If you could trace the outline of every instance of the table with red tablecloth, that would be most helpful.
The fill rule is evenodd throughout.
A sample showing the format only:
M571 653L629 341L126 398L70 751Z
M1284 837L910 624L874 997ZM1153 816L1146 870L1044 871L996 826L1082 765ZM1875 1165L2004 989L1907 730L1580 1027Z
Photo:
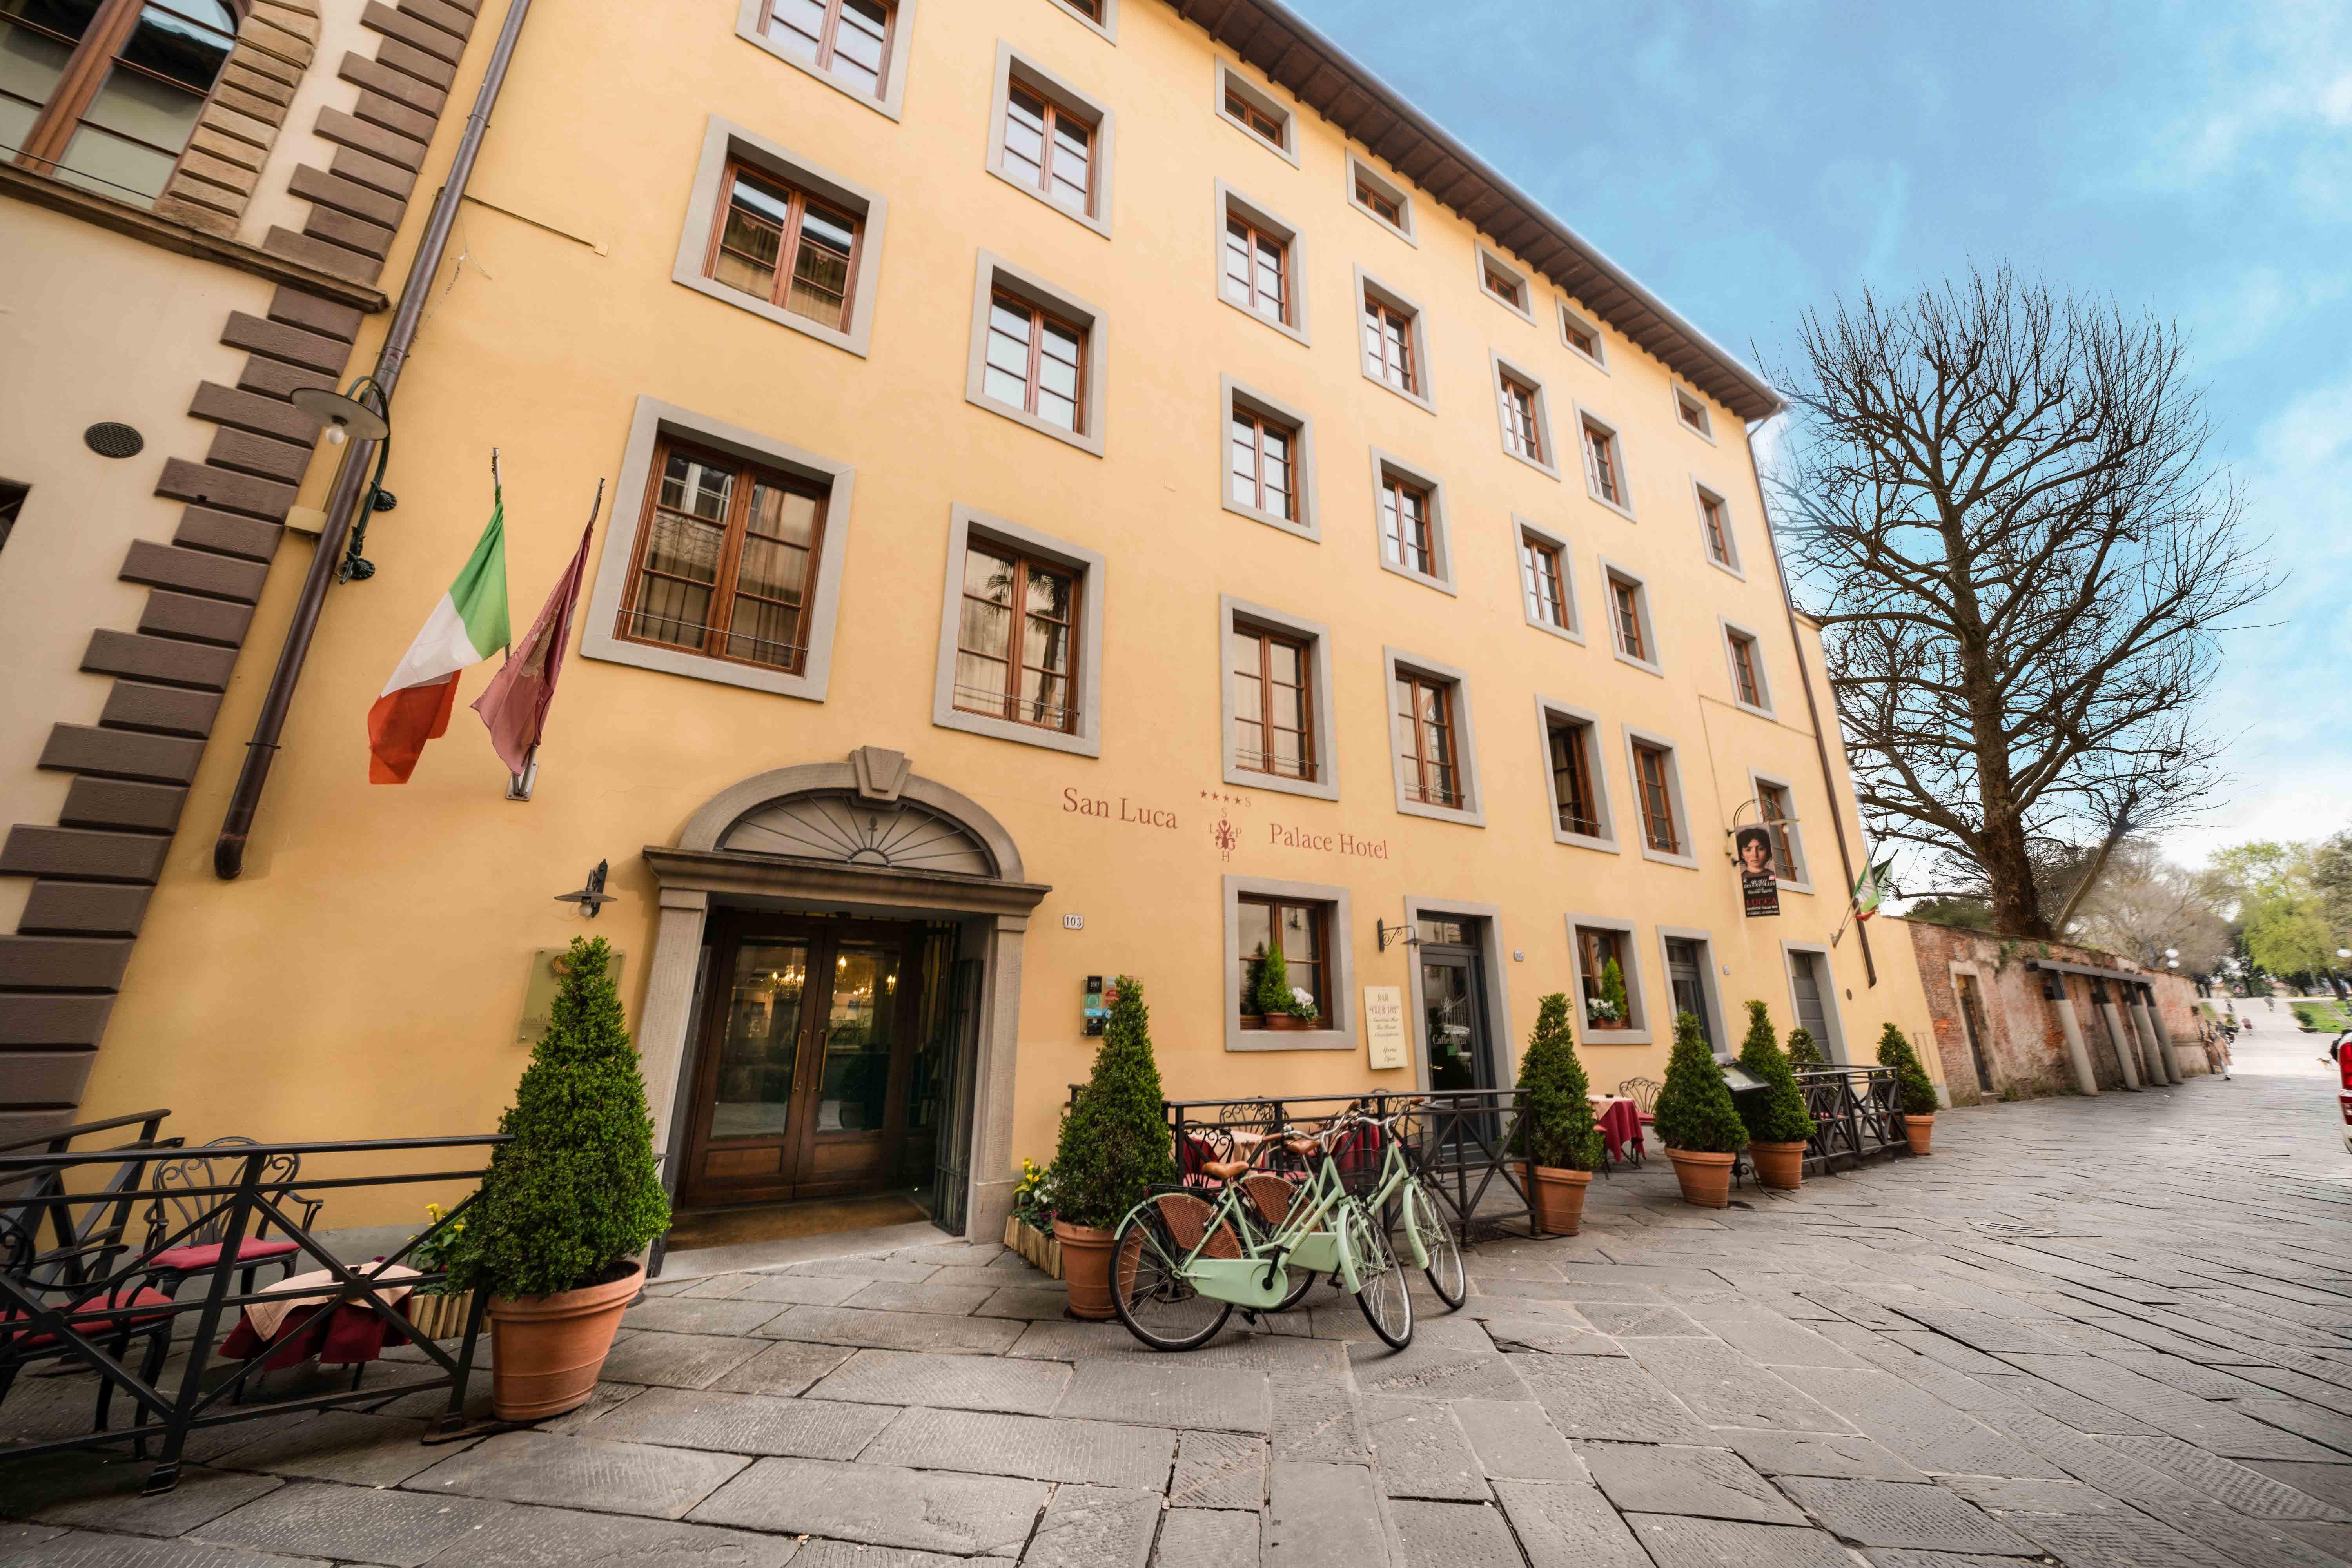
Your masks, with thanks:
M350 1364L377 1360L387 1344L405 1343L407 1335L362 1301L334 1302L331 1297L288 1303L257 1301L246 1308L239 1321L216 1352L223 1359L242 1361L276 1343L261 1368L268 1372L290 1367L314 1358L325 1364ZM409 1287L394 1282L417 1275L413 1268L378 1263L357 1267L352 1271L381 1280L379 1298L405 1316ZM265 1289L263 1296L335 1286L340 1278L329 1269L297 1275ZM332 1307L321 1319L321 1308Z
M1609 1159L1612 1162L1627 1159L1640 1160L1645 1152L1641 1118L1635 1102L1629 1098L1605 1095L1590 1095L1598 1124L1602 1134Z

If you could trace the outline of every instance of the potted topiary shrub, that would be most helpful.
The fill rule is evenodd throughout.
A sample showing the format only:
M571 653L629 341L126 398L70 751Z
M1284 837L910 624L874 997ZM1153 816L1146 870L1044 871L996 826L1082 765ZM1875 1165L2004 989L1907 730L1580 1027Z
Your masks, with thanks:
M1885 1026L1877 1047L1878 1064L1895 1070L1896 1100L1906 1142L1914 1156L1925 1156L1931 1152L1933 1126L1938 1102L1934 1084L1902 1031L1891 1021Z
M1518 1073L1519 1108L1510 1143L1511 1152L1526 1158L1529 1201L1537 1231L1563 1236L1578 1235L1583 1205L1592 1173L1601 1162L1602 1142L1589 1098L1589 1079L1573 1047L1567 995L1557 993L1543 997Z
M1114 1315L1110 1288L1110 1265L1117 1223L1157 1184L1173 1184L1176 1174L1160 1077L1149 1034L1148 1016L1139 982L1121 975L1092 1073L1064 1113L1056 1152L1047 1177L1055 1207L1054 1230L1060 1250L1072 1316L1106 1321Z
M1738 1059L1739 1065L1767 1087L1736 1102L1749 1136L1748 1150L1759 1181L1766 1186L1792 1191L1801 1186L1805 1147L1812 1132L1812 1121L1789 1061L1776 1042L1766 1003L1759 1000L1748 1000L1749 1025Z
M512 1139L494 1151L461 1245L448 1261L451 1290L486 1289L494 1338L494 1396L499 1418L525 1422L560 1414L587 1402L623 1313L643 1283L639 1254L669 1226L670 1207L656 1173L643 1082L610 969L611 952L604 939L573 939L551 1016L499 1128Z
M1279 1031L1297 1031L1307 1028L1318 1011L1309 998L1303 1013L1299 1004L1304 993L1289 984L1285 958L1278 950L1266 952L1258 962L1252 1003L1265 1029Z
M1801 1026L1790 1030L1786 1041L1785 1054L1793 1070L1805 1070L1825 1068L1831 1065L1809 1030Z
M1733 1162L1748 1137L1721 1072L1707 1046L1699 1018L1685 1011L1676 1016L1675 1038L1664 1085L1654 1106L1654 1125L1675 1167L1685 1200L1704 1206L1727 1207Z

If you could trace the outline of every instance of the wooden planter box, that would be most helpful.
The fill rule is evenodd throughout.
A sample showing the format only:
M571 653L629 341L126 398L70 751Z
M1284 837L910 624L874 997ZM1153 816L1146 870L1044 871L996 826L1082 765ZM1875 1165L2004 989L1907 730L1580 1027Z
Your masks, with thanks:
M437 1341L463 1335L473 1304L475 1293L468 1291L458 1294L412 1294L406 1300L412 1331L417 1337Z
M1059 1280L1063 1277L1060 1244L1055 1237L1027 1224L1017 1215L1010 1215L1007 1220L1003 1239L1005 1245L1049 1278Z

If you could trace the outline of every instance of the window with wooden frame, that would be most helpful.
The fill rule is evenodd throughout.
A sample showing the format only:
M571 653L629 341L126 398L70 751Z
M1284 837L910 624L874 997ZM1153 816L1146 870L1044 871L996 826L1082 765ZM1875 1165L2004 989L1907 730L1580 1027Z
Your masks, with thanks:
M1278 150L1284 147L1286 139L1283 122L1229 86L1224 96L1224 109L1227 115L1261 137Z
M1076 731L1078 709L1076 683L1079 582L1076 571L974 536L965 552L952 705L965 711L1065 733Z
M1544 625L1564 631L1571 629L1565 570L1559 548L1549 542L1523 531L1519 542L1519 563L1528 616Z
M1277 322L1293 322L1289 241L1228 207L1221 286L1226 300Z
M1697 492L1706 550L1711 560L1723 566L1733 567L1735 563L1730 542L1729 527L1726 505L1720 498L1702 489Z
M1607 578L1613 631L1619 651L1631 658L1645 663L1654 662L1646 639L1642 601L1643 589L1640 584L1612 572Z
M1423 395L1413 347L1413 315L1367 290L1362 307L1364 356L1367 374L1414 397Z
M1103 21L1102 0L1060 0L1067 7L1081 14L1087 19L1098 23Z
M1507 448L1538 466L1548 464L1549 458L1545 450L1538 390L1507 372L1499 374L1499 389Z
M1456 695L1454 683L1400 668L1394 679L1394 705L1402 787L1406 800L1459 810L1464 805L1463 781L1456 741Z
M1759 816L1772 835L1777 871L1780 879L1795 882L1805 880L1791 831L1794 815L1788 790L1780 784L1758 780L1755 785L1755 797Z
M1664 854L1678 855L1684 853L1675 813L1670 773L1671 757L1664 748L1636 741L1632 745L1636 787L1645 842L1650 848Z
M1587 416L1580 420L1588 485L1594 495L1610 505L1622 509L1627 505L1622 469L1622 453L1615 433Z
M1552 715L1547 721L1549 759L1559 830L1589 837L1603 837L1593 769L1593 740L1591 725Z
M1233 690L1234 765L1242 770L1310 782L1319 777L1315 748L1311 646L1300 639L1244 624L1234 625L1228 635L1228 664Z
M1328 1029L1333 1010L1328 975L1330 904L1243 894L1236 898L1241 969L1239 994L1240 1026L1244 1029L1261 1027L1256 984L1270 955L1280 954L1292 990L1304 992L1317 1003L1317 1015L1303 1026Z
M718 218L711 237L705 274L716 281L836 331L846 328L852 307L851 289L863 229L860 219L781 180L730 161L726 172Z
M825 517L825 490L816 484L665 438L656 448L646 509L615 635L624 640L685 649L722 659L797 674L806 655L808 603Z
M1598 364L1604 363L1602 341L1597 328L1565 306L1559 308L1563 341L1574 351Z
M1297 521L1299 516L1296 486L1296 454L1298 433L1295 427L1236 401L1231 410L1229 425L1230 496L1234 505L1289 521Z
M1693 395L1677 388L1675 394L1677 417L1683 425L1695 433L1712 440L1711 418L1705 405Z
M1739 632L1727 632L1727 640L1736 697L1741 704L1759 710L1765 707L1762 684L1759 672L1759 650L1754 637Z
M1517 280L1507 276L1490 263L1483 268L1484 285L1487 291L1502 302L1517 310L1525 310L1524 286Z
M1436 558L1430 491L1384 468L1381 479L1381 521L1383 553L1388 562L1424 576L1436 577Z
M1079 114L1015 77L1008 88L1002 165L1007 176L1032 186L1049 200L1088 215L1094 212L1096 127L1091 119Z
M880 98L889 62L897 8L889 0L772 0L762 31L772 41L866 97Z
M235 47L240 15L226 0L6 0L0 4L0 147L16 165L142 208L151 205L170 182Z
M1409 243L1414 243L1412 199L1406 188L1385 178L1362 159L1351 154L1347 161L1348 194L1352 204Z
M1402 207L1383 192L1375 187L1360 174L1356 183L1356 200L1392 226L1402 228L1403 222Z
M1580 981L1585 1002L1586 1027L1591 1030L1624 1030L1638 1027L1632 1015L1637 1004L1633 973L1627 960L1623 933L1613 930L1580 926L1575 931ZM1607 994L1606 973L1613 963L1628 1001L1622 1016L1602 1016L1594 1005L1603 1002Z
M1082 429L1087 334L1082 329L1001 288L992 294L990 308L983 384L984 395L1061 428L1076 432Z

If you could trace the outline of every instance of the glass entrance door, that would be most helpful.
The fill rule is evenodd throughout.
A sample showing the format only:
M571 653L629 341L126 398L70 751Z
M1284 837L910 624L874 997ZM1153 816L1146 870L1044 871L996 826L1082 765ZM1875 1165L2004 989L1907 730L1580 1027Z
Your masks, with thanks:
M1483 1021L1473 963L1467 955L1424 953L1421 956L1424 1034L1429 1088L1433 1090L1472 1089L1493 1087L1485 1058Z

